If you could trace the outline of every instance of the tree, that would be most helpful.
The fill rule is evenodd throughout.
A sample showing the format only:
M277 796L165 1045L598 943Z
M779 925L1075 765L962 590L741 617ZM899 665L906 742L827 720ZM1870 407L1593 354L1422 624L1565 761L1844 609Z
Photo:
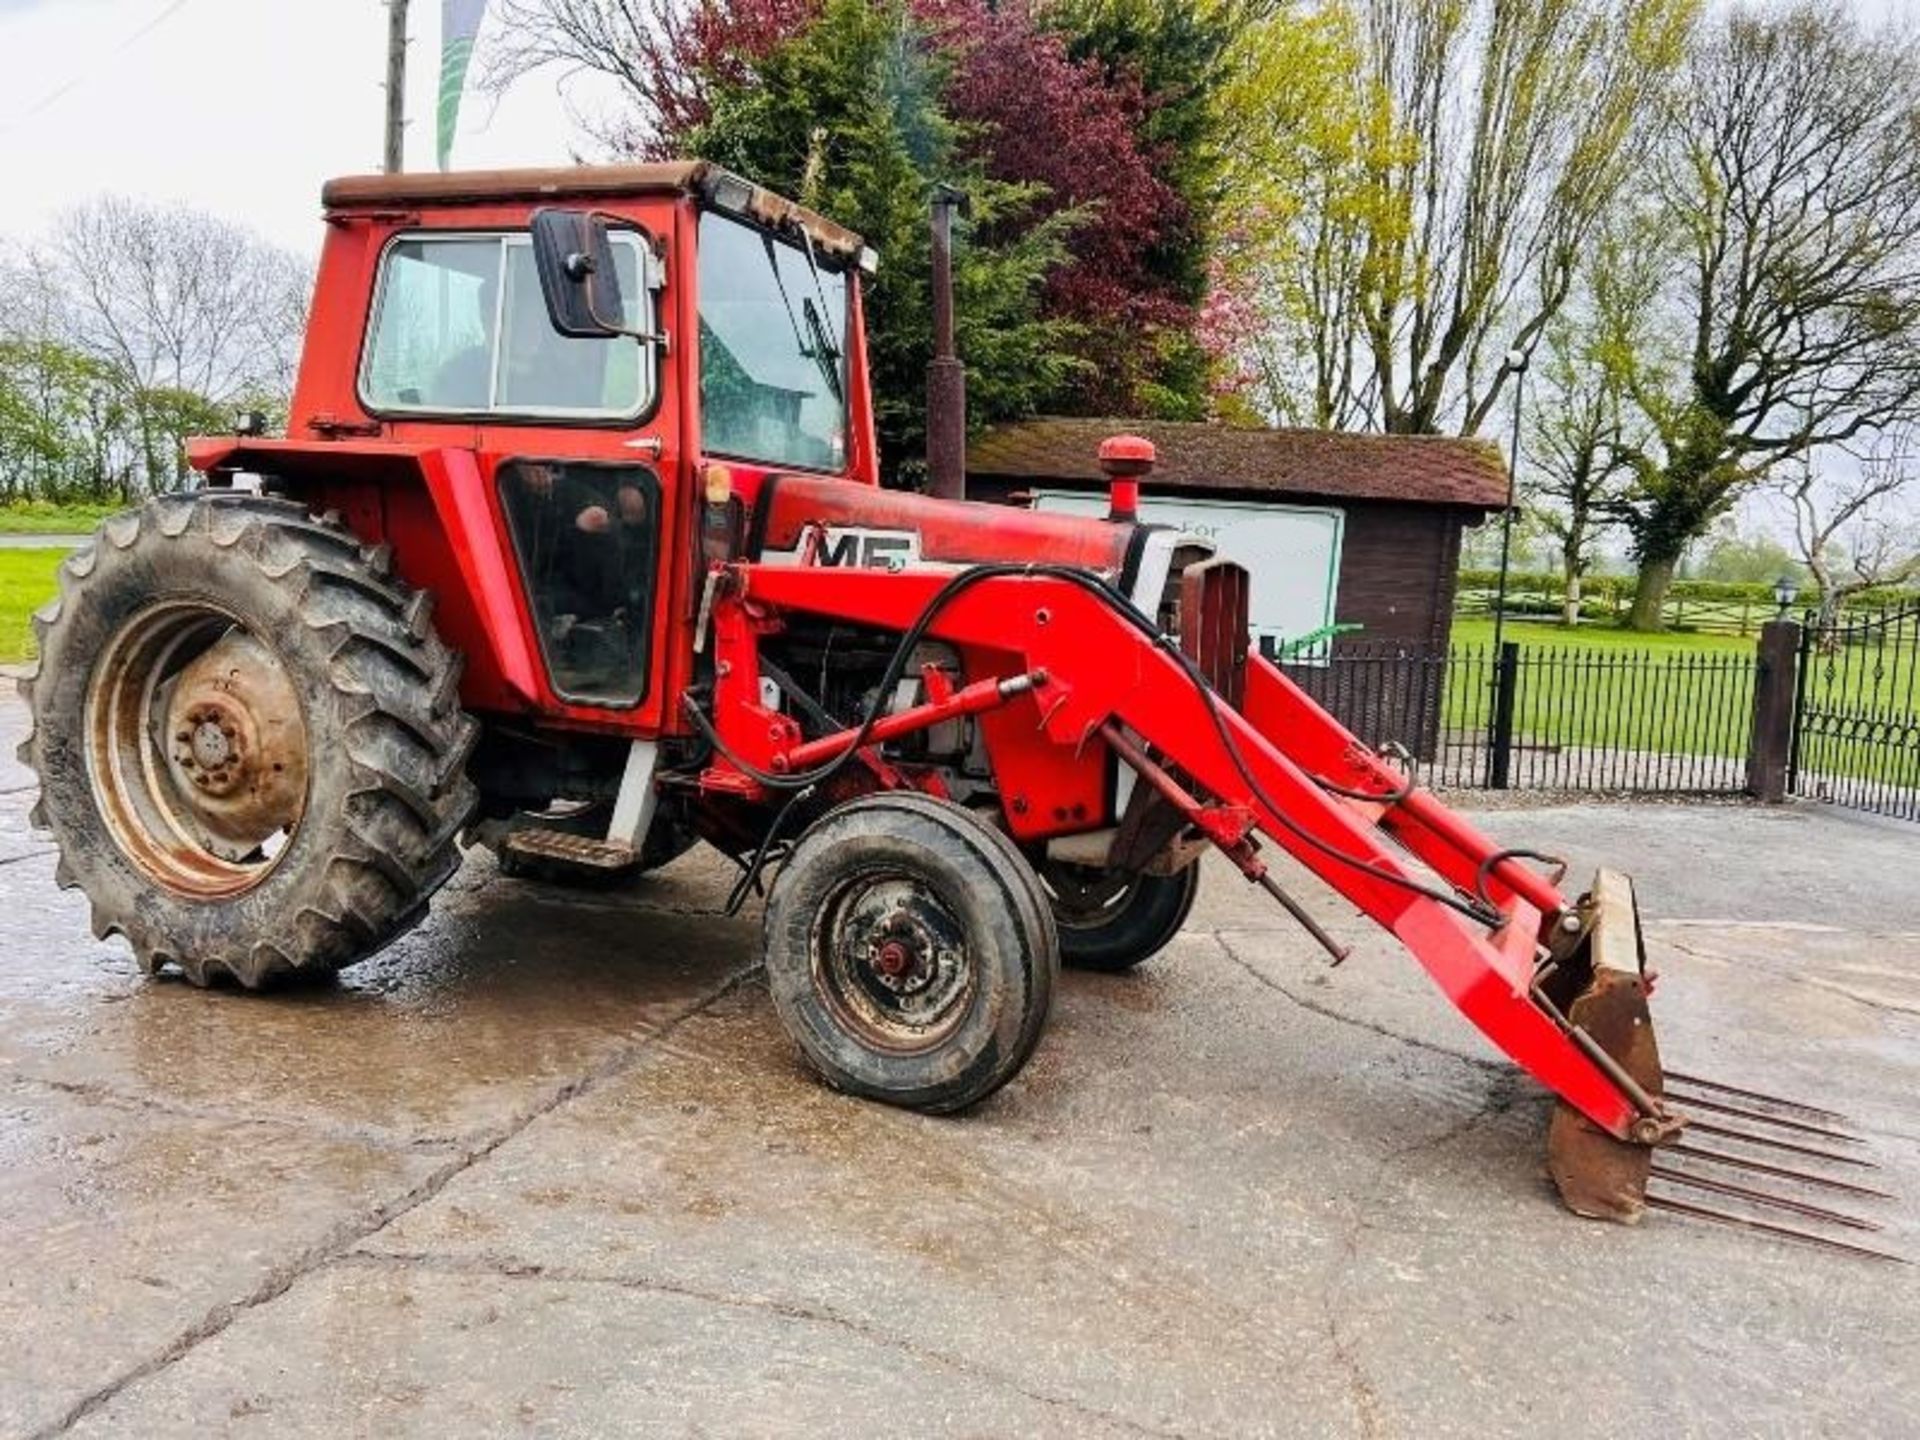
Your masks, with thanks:
M103 196L60 218L49 244L0 255L0 466L0 492L124 500L181 482L186 473L180 440L187 434L225 427L238 406L284 415L312 283L308 262L204 213Z
M1812 457L1778 484L1792 509L1796 551L1818 585L1820 600L1816 624L1822 635L1830 635L1848 598L1875 587L1904 585L1920 576L1920 521L1899 510L1900 501L1920 489L1920 438L1910 426L1877 436L1873 447L1853 466L1818 466Z
M1067 257L1047 278L1045 312L1075 325L1074 353L1084 361L1058 408L1089 414L1155 413L1168 418L1198 418L1204 408L1205 376L1182 364L1202 290L1170 270L1169 253L1191 262L1183 241L1191 220L1188 202L1158 171L1171 165L1171 146L1141 143L1157 109L1129 55L1071 55L1066 35L1039 25L1031 6L975 0L914 0L913 12L929 25L929 41L951 71L941 105L957 124L960 150L995 180L1036 188L1027 219L1072 212L1078 219L1066 237ZM1050 25L1066 18L1056 9L1045 14Z
M1633 470L1625 455L1633 419L1618 367L1602 339L1565 316L1547 328L1528 436L1527 457L1536 472L1525 484L1532 512L1557 545L1564 582L1562 623L1570 627L1579 625L1582 581L1593 563L1595 545L1609 524Z
M752 83L713 88L709 116L689 137L699 154L836 217L865 236L886 258L865 293L883 471L895 483L916 478L924 448L924 372L931 345L927 197L936 178L958 183L972 199L973 217L954 247L956 336L967 359L970 411L975 420L1027 414L1061 391L1082 365L1070 348L1072 328L1042 312L1042 288L1066 255L1065 238L1080 216L1068 211L1034 219L1038 188L997 181L961 152L962 133L938 108L946 61L925 43L925 33L900 2L827 0L814 24L752 61Z
M58 222L53 262L68 288L75 332L82 345L146 387L190 390L218 403L256 387L288 385L297 360L301 330L287 323L290 312L303 315L312 281L307 263L238 226L202 212L103 195L70 211Z
M0 502L40 497L58 502L76 497L97 501L130 499L132 474L127 417L113 373L102 363L52 338L0 338Z
M1222 101L1233 78L1237 39L1271 4L1271 0L1052 0L1036 7L1041 22L1062 37L1070 56L1097 73L1108 106L1141 98L1133 125L1136 144L1150 172L1170 198L1147 222L1112 236L1140 277L1137 293L1161 305L1163 318L1143 328L1156 368L1134 388L1132 411L1180 419L1204 419L1219 365L1217 355L1203 343L1207 306L1215 286L1221 214L1237 203L1226 188L1224 129L1233 119ZM1104 368L1131 355L1137 368L1142 347L1125 335L1117 337L1120 355L1094 354L1095 363ZM1106 229L1111 211L1101 207L1093 225ZM1105 158L1095 171L1111 173L1113 161ZM1085 323L1089 306L1075 313ZM1095 274L1100 261L1082 268Z
M972 232L974 243L993 247L1064 215L1065 253L1048 273L1041 304L1079 363L1051 406L1079 413L1141 413L1198 419L1205 411L1210 361L1194 338L1205 285L1212 191L1200 158L1213 114L1208 67L1227 44L1216 10L1163 0L1084 0L1046 5L1017 0L904 0L933 110L947 126L953 159L995 181L1027 189L1022 203ZM488 66L489 83L499 87L542 65L580 67L616 80L631 106L626 115L591 126L598 141L615 152L661 157L709 152L715 111L749 100L773 51L824 21L821 0L506 0L504 38ZM889 272L907 258L882 249Z
M1745 529L1727 520L1699 544L1697 562L1690 563L1689 572L1692 578L1708 581L1771 585L1783 576L1798 576L1801 568L1791 551L1772 534Z
M1641 234L1674 236L1676 254L1643 243L1645 273L1677 276L1632 322L1642 339L1664 327L1679 338L1677 356L1630 349L1629 384L1653 434L1636 455L1637 495L1622 511L1641 568L1629 623L1641 630L1659 629L1665 594L1685 546L1777 467L1820 447L1842 445L1889 423L1920 401L1920 53L1911 37L1867 33L1845 11L1805 2L1781 11L1731 10L1696 47L1659 154Z
M615 82L632 109L610 117L576 117L603 148L613 153L670 159L681 153L683 140L711 117L711 91L750 80L754 62L810 24L821 9L819 0L501 0L495 39L483 69L483 84L497 93L531 71L551 67L600 75Z
M1662 95L1682 55L1700 0L1549 0L1527 5L1485 0L1353 0L1308 8L1282 7L1247 29L1227 127L1231 192L1250 214L1235 257L1271 298L1273 339L1262 359L1273 391L1290 390L1303 370L1313 423L1375 426L1394 433L1476 432L1495 413L1512 372L1507 353L1530 350L1567 297L1583 249L1635 163L1638 127Z
M62 295L60 320L68 344L104 368L116 390L117 406L137 438L137 470L149 490L171 487L186 475L179 440L193 429L219 428L236 405L267 399L280 410L291 387L313 279L306 260L266 243L247 229L196 211L103 195L66 214L54 227L58 242L40 258Z

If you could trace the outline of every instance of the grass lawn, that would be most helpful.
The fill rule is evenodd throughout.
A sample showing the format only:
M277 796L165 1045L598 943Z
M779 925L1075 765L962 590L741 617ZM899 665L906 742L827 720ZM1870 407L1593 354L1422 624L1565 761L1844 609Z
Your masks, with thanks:
M1657 654L1754 654L1757 638L1695 632L1643 633L1592 623L1571 630L1552 623L1509 621L1504 628L1504 638L1530 648L1545 647L1567 651L1639 652ZM1490 619L1457 618L1451 628L1455 645L1491 645L1495 627Z
M90 533L100 521L126 507L117 504L99 505L86 504L57 506L44 501L31 501L0 505L0 534L51 535L77 535Z
M67 550L36 549L0 549L0 663L17 663L31 658L34 653L28 619L55 591L54 572Z
M1508 622L1504 636L1522 646L1513 728L1521 744L1737 757L1746 753L1750 733L1755 639L1699 633L1644 634L1598 625L1569 630L1550 623ZM1881 651L1855 654L1835 665L1817 659L1806 691L1810 708L1854 718L1838 728L1863 734L1912 733L1916 688L1904 678L1920 673L1920 658L1910 645L1888 645ZM1493 673L1491 620L1456 620L1452 631L1456 649L1444 697L1444 722L1451 731L1482 732L1488 727ZM1809 768L1840 774L1869 775L1898 785L1920 785L1920 745L1810 738L1804 759Z

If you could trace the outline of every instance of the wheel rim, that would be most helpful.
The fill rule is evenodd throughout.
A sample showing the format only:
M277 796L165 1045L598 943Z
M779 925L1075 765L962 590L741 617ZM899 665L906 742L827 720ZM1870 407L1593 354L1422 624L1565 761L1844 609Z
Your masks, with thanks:
M1125 870L1103 869L1052 862L1042 867L1039 873L1042 885L1052 903L1056 922L1060 927L1077 930L1098 929L1109 923L1126 909L1134 893L1137 877Z
M815 985L841 1025L875 1048L897 1053L932 1050L955 1031L965 1018L975 987L974 967L965 941L965 928L944 899L918 878L896 871L869 871L847 878L829 895L814 923L811 948Z
M291 842L306 807L309 753L305 725L294 684L272 650L229 613L201 602L167 602L144 609L120 630L97 660L89 687L85 739L87 771L97 807L121 853L147 878L174 893L197 899L221 899L252 889L270 873Z

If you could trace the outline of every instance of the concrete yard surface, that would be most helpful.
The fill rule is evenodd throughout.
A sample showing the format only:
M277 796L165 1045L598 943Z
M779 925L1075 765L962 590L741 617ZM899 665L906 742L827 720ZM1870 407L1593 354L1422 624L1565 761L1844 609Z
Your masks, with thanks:
M757 971L758 917L719 915L732 868L703 850L626 890L588 895L500 878L475 854L420 929L330 987L265 998L139 977L123 945L91 940L84 898L55 888L49 842L27 828L33 778L11 761L25 712L0 700L0 1335L0 1435L174 1436L1913 1435L1920 1413L1920 1268L1855 1259L1663 1214L1631 1229L1568 1216L1543 1175L1546 1099L1484 1044L1396 944L1297 872L1298 891L1355 954L1336 970L1268 898L1211 864L1194 922L1167 953L1127 977L1067 974L1037 1056L1008 1088L963 1117L936 1119L846 1099L811 1080L778 1026ZM1669 1065L1844 1110L1870 1138L1875 1184L1900 1198L1854 1205L1887 1225L1870 1243L1920 1258L1920 829L1809 808L1569 805L1482 815L1501 839L1635 872L1661 986L1654 1005Z

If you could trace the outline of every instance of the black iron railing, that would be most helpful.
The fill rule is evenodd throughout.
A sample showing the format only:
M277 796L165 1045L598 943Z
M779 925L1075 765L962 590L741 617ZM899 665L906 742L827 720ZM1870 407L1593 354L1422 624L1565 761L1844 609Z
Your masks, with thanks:
M1287 665L1289 675L1369 745L1399 742L1413 754L1424 782L1443 787L1521 788L1581 792L1711 794L1743 792L1752 733L1756 658L1751 652L1674 652L1527 645L1426 647L1374 641L1344 641L1319 663Z
M1920 602L1824 628L1809 614L1800 645L1795 729L1789 767L1789 784L1793 793L1905 819L1920 820Z

